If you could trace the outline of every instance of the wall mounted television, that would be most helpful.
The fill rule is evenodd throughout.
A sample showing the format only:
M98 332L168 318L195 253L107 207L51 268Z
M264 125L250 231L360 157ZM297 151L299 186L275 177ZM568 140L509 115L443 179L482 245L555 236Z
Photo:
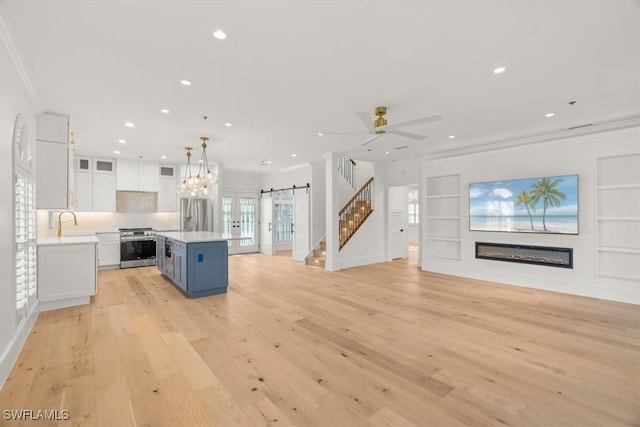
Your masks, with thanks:
M533 178L473 183L469 184L469 230L474 231L485 231L562 234L578 234L578 175L573 175Z

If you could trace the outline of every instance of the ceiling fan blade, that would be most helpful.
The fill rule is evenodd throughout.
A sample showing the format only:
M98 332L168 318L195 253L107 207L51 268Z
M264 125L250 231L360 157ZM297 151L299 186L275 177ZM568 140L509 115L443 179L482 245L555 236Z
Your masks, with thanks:
M368 131L373 132L374 130L373 124L373 120L370 115L370 114L366 112L358 111L357 113L361 120L364 124Z
M398 123L379 128L381 129L388 130L395 129L401 127L410 126L425 123L437 121L441 120L443 117L440 115L433 115L435 116L430 116L412 120Z
M369 133L366 131L362 131L358 132L319 132L323 135L359 135Z
M369 138L359 145L361 146L365 146L377 139L384 135L385 134L375 134L375 135Z
M405 137L418 141L419 141L423 140L427 138L426 136L413 133L399 130L388 130L389 133L391 133Z

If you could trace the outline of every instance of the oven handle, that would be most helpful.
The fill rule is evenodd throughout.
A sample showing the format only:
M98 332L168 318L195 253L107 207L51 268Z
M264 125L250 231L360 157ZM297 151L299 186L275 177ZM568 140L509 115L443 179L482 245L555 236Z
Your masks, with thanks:
M138 241L155 241L157 240L156 237L144 237L142 238L120 238L121 242Z

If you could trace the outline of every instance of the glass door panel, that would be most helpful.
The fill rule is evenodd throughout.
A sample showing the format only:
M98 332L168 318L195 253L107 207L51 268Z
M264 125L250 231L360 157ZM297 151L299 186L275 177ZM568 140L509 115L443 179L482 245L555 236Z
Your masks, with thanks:
M258 211L257 205L258 199L258 194L227 192L222 195L222 232L224 237L230 237L234 239L229 241L229 254L237 253L258 252L258 239L257 235Z

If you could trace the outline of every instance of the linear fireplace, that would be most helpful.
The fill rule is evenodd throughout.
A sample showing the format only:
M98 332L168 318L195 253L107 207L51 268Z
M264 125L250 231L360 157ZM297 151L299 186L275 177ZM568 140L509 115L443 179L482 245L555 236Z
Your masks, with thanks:
M565 268L573 268L573 248L533 246L514 244L507 244L480 242L476 242L476 258L483 259L487 259L511 262L525 263Z

